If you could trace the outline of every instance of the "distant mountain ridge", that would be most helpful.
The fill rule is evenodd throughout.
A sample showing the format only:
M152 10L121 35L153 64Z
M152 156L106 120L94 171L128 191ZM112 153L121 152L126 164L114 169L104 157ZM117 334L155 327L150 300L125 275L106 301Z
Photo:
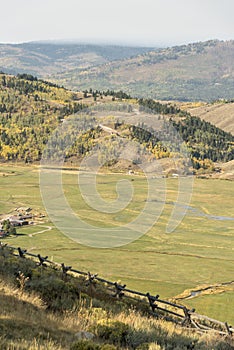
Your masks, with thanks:
M213 101L219 99L233 99L234 95L234 40L227 41L209 40L209 41L158 49L138 47L123 47L119 46L53 43L34 42L21 44L0 44L0 70L11 74L24 73L29 73L54 82L74 90L83 90L91 88L101 90L113 89L125 91L133 96L166 100L193 101Z
M71 88L87 88L92 86L98 89L106 89L107 87L115 90L122 89L133 96L166 100L173 100L190 101L194 100L207 101L213 101L219 99L232 99L234 95L234 40L224 42L216 40L213 40L202 43L198 43L151 51L123 61L117 61L96 67L90 67L86 69L69 71L51 76L52 80Z
M116 60L123 60L152 50L152 48L134 47L111 45L94 45L90 44L62 43L57 42L53 43L47 42L28 42L30 43L14 44L0 44L0 70L11 74L24 73L28 73L43 77L52 74L73 69L85 69L92 66L96 66Z

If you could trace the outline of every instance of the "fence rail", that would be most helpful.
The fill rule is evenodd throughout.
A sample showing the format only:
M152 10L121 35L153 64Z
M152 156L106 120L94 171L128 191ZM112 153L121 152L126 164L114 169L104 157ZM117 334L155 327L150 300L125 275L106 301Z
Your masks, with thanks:
M176 321L177 323L179 318L181 325L195 329L201 332L209 332L211 331L219 333L221 335L226 335L233 336L234 332L234 328L226 322L222 322L206 316L196 313L194 309L189 310L186 306L174 303L167 300L160 299L158 294L154 296L149 293L144 293L126 288L126 285L122 285L112 281L107 280L98 276L98 274L93 274L75 269L71 266L67 266L63 263L59 263L49 260L47 256L43 257L39 254L28 253L27 250L10 246L0 241L0 249L4 250L5 248L9 248L17 252L15 255L21 258L28 256L37 260L37 266L55 266L61 268L63 274L67 275L70 273L77 275L86 276L86 280L89 284L93 284L96 281L113 287L112 292L115 294L111 295L116 298L128 298L137 302L143 302L149 306L149 310L151 314L157 317L159 316L158 311L163 311L164 313L172 315L176 317Z

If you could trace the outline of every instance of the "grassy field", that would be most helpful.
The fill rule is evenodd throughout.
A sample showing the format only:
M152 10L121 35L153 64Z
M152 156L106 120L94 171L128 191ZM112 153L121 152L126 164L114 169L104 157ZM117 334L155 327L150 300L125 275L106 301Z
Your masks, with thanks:
M234 292L232 292L226 291L228 292L218 294L210 295L204 295L198 298L193 299L185 302L187 305L198 310L202 310L203 315L208 315L211 317L218 319L225 319L227 316L227 308L228 306L231 310L231 311L228 315L231 323L233 319L231 315L232 310L233 312L234 298Z
M234 183L229 181L195 179L191 206L182 222L173 233L169 234L164 233L177 195L177 179L166 179L166 203L159 219L149 232L137 240L120 248L100 249L84 246L74 242L63 234L47 219L39 226L26 227L18 230L22 235L6 239L8 243L16 247L20 246L32 252L48 255L50 259L67 264L85 271L90 271L108 279L121 281L129 287L158 294L163 298L173 297L181 293L186 289L190 289L203 285L233 281L234 239L233 220L228 220L233 214ZM30 166L26 167L18 166L2 165L0 169L0 187L1 191L0 206L0 214L10 213L14 208L21 206L29 206L38 212L45 213L40 195L38 171L37 167ZM142 209L146 196L146 179L139 176L134 176L133 184L135 191L133 199L126 209L119 213L103 214L90 208L83 200L77 188L77 174L70 172L64 172L63 179L65 193L70 204L79 216L95 226L111 227L128 222ZM233 309L229 304L233 304L233 292L229 292L215 295L202 296L183 302L196 307L197 312L209 315L224 321L234 322ZM118 174L100 174L97 179L97 187L103 197L116 198L115 187L117 181L130 176Z

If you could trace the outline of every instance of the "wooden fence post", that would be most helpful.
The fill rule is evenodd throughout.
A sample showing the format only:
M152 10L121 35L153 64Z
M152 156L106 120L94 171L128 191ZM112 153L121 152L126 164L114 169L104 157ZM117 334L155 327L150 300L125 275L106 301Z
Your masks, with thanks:
M154 296L156 297L151 296L149 292L147 293L146 294L146 295L148 299L150 306L153 312L154 313L155 313L155 309L157 309L157 304L155 304L156 301L159 297L159 295Z
M38 265L39 266L47 266L45 263L48 258L48 256L44 257L42 257L39 253L37 256L39 260Z
M7 245L7 243L4 243L0 242L0 248L3 250Z
M225 325L228 335L232 335L231 329L230 331L231 326L230 325L230 329L227 322L225 322Z
M68 271L72 269L72 266L65 266L65 264L63 263L61 264L62 270L62 279L66 280L67 279L67 275Z
M86 282L86 286L93 285L96 283L95 280L98 275L99 274L91 274L89 271L87 277Z
M19 247L17 248L18 250L19 255L21 258L25 258L25 253L28 251L26 249L24 250Z
M7 257L6 256L4 251L7 246L7 243L4 243L0 242L0 248L2 251L2 252L3 257Z
M116 282L114 283L115 289L115 294L113 296L117 298L122 298L124 295L123 289L124 290L126 286L126 283L125 285L121 285Z
M181 323L181 325L191 324L191 313L195 312L195 309L190 310L188 309L186 308L188 307L183 307L184 314L184 318Z

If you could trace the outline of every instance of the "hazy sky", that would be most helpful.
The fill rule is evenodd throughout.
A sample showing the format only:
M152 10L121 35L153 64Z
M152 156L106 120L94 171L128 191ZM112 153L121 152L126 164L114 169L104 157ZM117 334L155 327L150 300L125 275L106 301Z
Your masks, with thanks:
M213 39L234 39L234 0L125 0L36 0L1 0L0 42L20 42L38 40L63 39L74 39L78 41L95 41L112 43L128 43L144 45L176 44Z

